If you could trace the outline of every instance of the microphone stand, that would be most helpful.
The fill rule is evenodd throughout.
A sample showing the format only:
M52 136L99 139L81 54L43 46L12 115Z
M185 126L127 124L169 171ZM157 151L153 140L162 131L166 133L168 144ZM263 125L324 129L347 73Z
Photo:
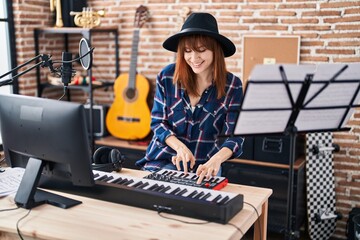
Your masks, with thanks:
M47 67L50 69L51 73L56 73L56 71L53 67L53 63L56 63L51 60L51 55L44 54L40 54L20 65L14 68L8 72L0 76L0 80L1 79L6 76L23 67L36 60L40 59L42 60L29 68L18 74L9 79L0 82L0 87L12 84L14 79L21 76L35 68L39 66L43 67L41 68ZM94 48L90 48L88 52L76 59L67 61L62 61L59 63L70 63L81 59L89 54L93 52Z
M0 87L12 84L14 79L21 76L35 68L39 66L44 67L49 67L51 71L51 72L55 72L55 71L52 66L51 56L49 56L44 54L40 54L22 64L14 68L8 72L0 76L0 79L27 65L35 60L42 59L42 60L29 68L18 74L9 79L5 80L0 82Z

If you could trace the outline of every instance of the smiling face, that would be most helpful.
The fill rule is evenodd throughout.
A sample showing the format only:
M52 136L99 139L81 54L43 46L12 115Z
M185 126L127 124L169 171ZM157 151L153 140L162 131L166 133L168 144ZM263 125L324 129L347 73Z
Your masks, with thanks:
M212 68L213 58L214 55L212 51L208 49L200 43L194 48L188 44L185 47L184 54L184 58L186 62L191 68L195 74L207 74L211 72L212 72Z
M187 36L184 36L179 39L177 51L176 63L173 81L175 83L180 83L182 87L186 89L189 95L197 96L198 94L197 79L202 79L211 80L215 85L217 89L217 94L219 98L225 94L225 85L227 72L226 67L223 50L220 44L212 37L204 35L191 35Z

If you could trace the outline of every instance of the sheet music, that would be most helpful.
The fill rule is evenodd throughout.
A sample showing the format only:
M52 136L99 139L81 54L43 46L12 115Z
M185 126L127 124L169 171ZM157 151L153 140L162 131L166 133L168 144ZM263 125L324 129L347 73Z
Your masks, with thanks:
M24 168L5 168L5 172L0 172L0 197L6 196L11 194L17 191L25 170Z
M344 81L359 80L360 78L360 64L358 63L339 64L333 63L330 63L326 64L320 64L316 65L316 68L315 73L313 79L314 82L319 81L327 81L330 79L346 65L347 65L347 67L336 79L336 81Z
M271 109L277 108L275 109L283 108L287 109L292 107L287 91L284 85L276 84L249 84L248 89L247 87L246 93L242 107L244 109L262 109L266 108ZM301 85L298 84L298 88L294 94L296 97L300 89Z
M297 127L298 131L317 130L336 129L338 128L345 113L345 109L324 109L320 110L318 109L316 110L306 110L300 111L300 112L295 122L295 126Z
M282 111L241 111L234 132L235 135L247 134L270 133L281 133L284 131L291 113L291 110L286 110Z
M358 87L359 83L353 82L355 83L350 82L346 83L331 83L310 102L306 107L322 107L333 106L331 107L338 106L349 106L354 95ZM305 99L305 103L307 103L309 99L317 93L319 89L325 85L325 83L313 83L310 87L307 95ZM356 105L359 101L359 98L355 102Z

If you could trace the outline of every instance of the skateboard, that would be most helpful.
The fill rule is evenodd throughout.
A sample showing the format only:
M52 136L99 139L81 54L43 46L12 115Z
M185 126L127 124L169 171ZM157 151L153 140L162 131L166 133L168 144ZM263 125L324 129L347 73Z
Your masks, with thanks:
M331 132L324 132L320 133L310 133L306 134L306 180L307 202L308 230L311 240L324 240L329 239L336 229L336 221L339 217L336 211L335 186L333 163L333 151L339 151L339 147L333 143L333 137Z

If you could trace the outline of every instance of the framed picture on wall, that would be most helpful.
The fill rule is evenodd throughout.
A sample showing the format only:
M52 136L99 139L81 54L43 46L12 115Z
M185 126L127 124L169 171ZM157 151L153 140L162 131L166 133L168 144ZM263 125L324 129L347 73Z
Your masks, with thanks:
M300 36L292 35L285 36L257 35L244 35L242 43L243 43L243 57L242 76L242 80L245 87L249 77L249 76L253 68L256 64L280 64L284 63L293 64L298 64L300 56Z

